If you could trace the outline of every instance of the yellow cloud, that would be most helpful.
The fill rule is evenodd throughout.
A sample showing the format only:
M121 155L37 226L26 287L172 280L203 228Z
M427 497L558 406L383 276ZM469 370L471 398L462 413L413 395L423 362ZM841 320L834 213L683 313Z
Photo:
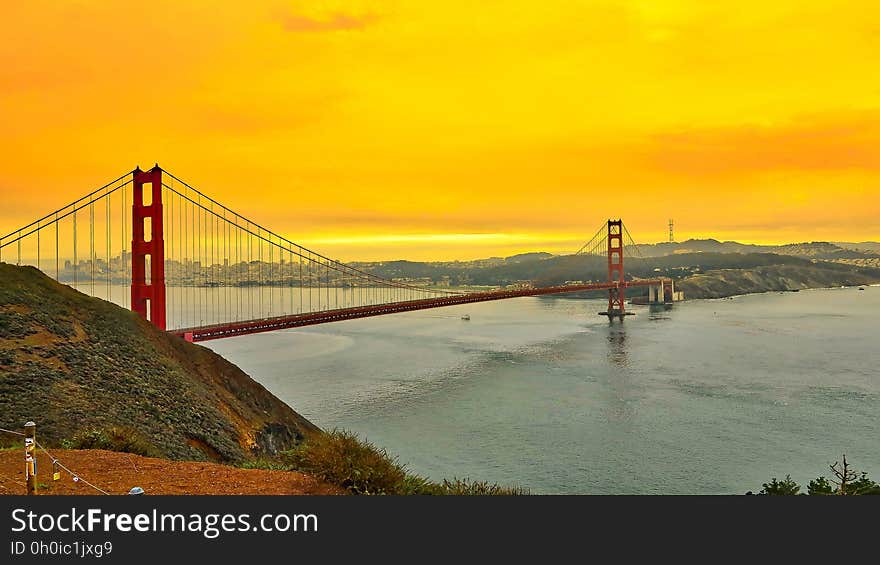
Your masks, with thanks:
M155 1L148 16L130 5L100 1L60 2L37 0L5 6L8 25L0 44L0 199L0 231L8 232L126 170L159 162L230 206L298 240L334 239L333 251L352 259L369 255L460 257L531 250L538 244L561 250L572 234L591 232L607 216L623 216L637 237L662 240L667 217L675 217L677 234L751 240L878 239L880 102L880 7L870 1L677 1L415 2ZM457 240L458 234L520 234L524 239ZM392 250L356 242L398 237ZM433 234L449 238L405 241L407 234Z

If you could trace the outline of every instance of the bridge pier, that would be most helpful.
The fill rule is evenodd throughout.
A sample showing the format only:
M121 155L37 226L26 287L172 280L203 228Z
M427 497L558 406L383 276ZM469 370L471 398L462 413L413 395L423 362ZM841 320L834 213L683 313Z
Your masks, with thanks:
M681 299L682 295L681 293L676 293L674 286L674 280L671 279L667 280L662 280L656 285L651 285L649 288L647 304L668 304Z

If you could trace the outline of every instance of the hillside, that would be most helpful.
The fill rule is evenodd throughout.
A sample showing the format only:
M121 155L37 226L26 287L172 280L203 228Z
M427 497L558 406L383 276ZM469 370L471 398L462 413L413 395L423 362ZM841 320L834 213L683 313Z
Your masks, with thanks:
M573 280L607 280L607 260L601 257L568 255L554 256L537 254L529 258L514 260L507 259L490 263L453 264L408 262L404 261L363 265L367 270L384 277L430 277L436 282L447 276L454 283L466 280L470 285L501 286L528 279L538 286L558 285ZM796 244L785 248L789 253L696 251L641 258L626 257L626 270L628 275L640 278L663 276L679 279L716 269L751 269L773 265L791 265L803 270L834 271L837 278L842 270L856 277L877 278L880 274L880 263L875 264L873 259L838 259L834 261L821 260L809 252L837 254L829 244ZM815 279L825 280L826 275L816 275ZM808 281L812 279L802 273L803 280Z
M658 257L668 255L691 253L722 253L726 254L737 253L741 254L768 253L826 260L859 259L875 257L880 253L869 244L864 244L863 248L856 247L851 244L836 244L828 242L806 242L781 245L764 245L744 244L733 241L720 242L714 239L692 239L680 242L666 242L654 244L639 245L639 250L644 257Z
M17 430L29 419L38 424L38 440L48 445L73 437L78 431L115 426L129 427L154 448L156 455L174 458L235 462L289 448L318 429L232 364L207 349L162 332L129 311L100 299L92 298L56 282L34 268L0 264L0 427Z
M864 241L866 242L832 242L836 245L842 248L860 251L866 253L874 253L880 255L880 242Z
M874 269L857 271L830 264L824 267L822 263L808 267L793 264L760 266L749 269L717 269L690 276L676 283L676 289L683 290L687 299L710 298L718 298L749 293L797 290L812 288L847 286L880 282L880 270Z

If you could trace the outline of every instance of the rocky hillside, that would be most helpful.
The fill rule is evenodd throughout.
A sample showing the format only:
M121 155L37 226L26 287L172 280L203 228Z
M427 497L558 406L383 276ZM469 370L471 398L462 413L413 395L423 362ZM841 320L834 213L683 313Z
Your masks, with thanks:
M18 430L29 419L38 424L38 439L50 445L72 437L78 432L114 426L130 428L155 449L156 454L173 458L222 461L240 461L290 448L306 436L321 431L232 364L207 349L162 332L129 311L102 300L87 296L51 279L32 267L18 267L0 263L0 427Z
M742 294L761 292L798 290L812 288L848 286L880 282L880 270L874 269L850 270L830 263L825 266L818 264L807 267L799 265L774 265L760 266L749 269L718 269L690 276L676 283L676 289L683 290L687 299L706 298L718 298Z

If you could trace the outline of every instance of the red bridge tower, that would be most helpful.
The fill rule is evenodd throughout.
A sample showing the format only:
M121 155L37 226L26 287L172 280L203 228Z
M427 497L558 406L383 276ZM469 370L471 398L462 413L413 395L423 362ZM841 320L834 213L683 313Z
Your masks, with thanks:
M609 283L615 283L615 286L609 289L609 302L606 314L611 321L616 315L622 321L625 315L625 292L626 284L624 278L624 257L623 234L623 225L620 219L615 221L609 219L607 223L607 230L608 277Z
M131 259L132 263L131 308L160 329L166 330L166 295L164 269L163 209L162 200L162 171L157 164L150 171L141 171L138 166L133 172L132 243ZM145 200L144 185L150 185L149 200ZM147 257L150 258L149 281L147 277Z

